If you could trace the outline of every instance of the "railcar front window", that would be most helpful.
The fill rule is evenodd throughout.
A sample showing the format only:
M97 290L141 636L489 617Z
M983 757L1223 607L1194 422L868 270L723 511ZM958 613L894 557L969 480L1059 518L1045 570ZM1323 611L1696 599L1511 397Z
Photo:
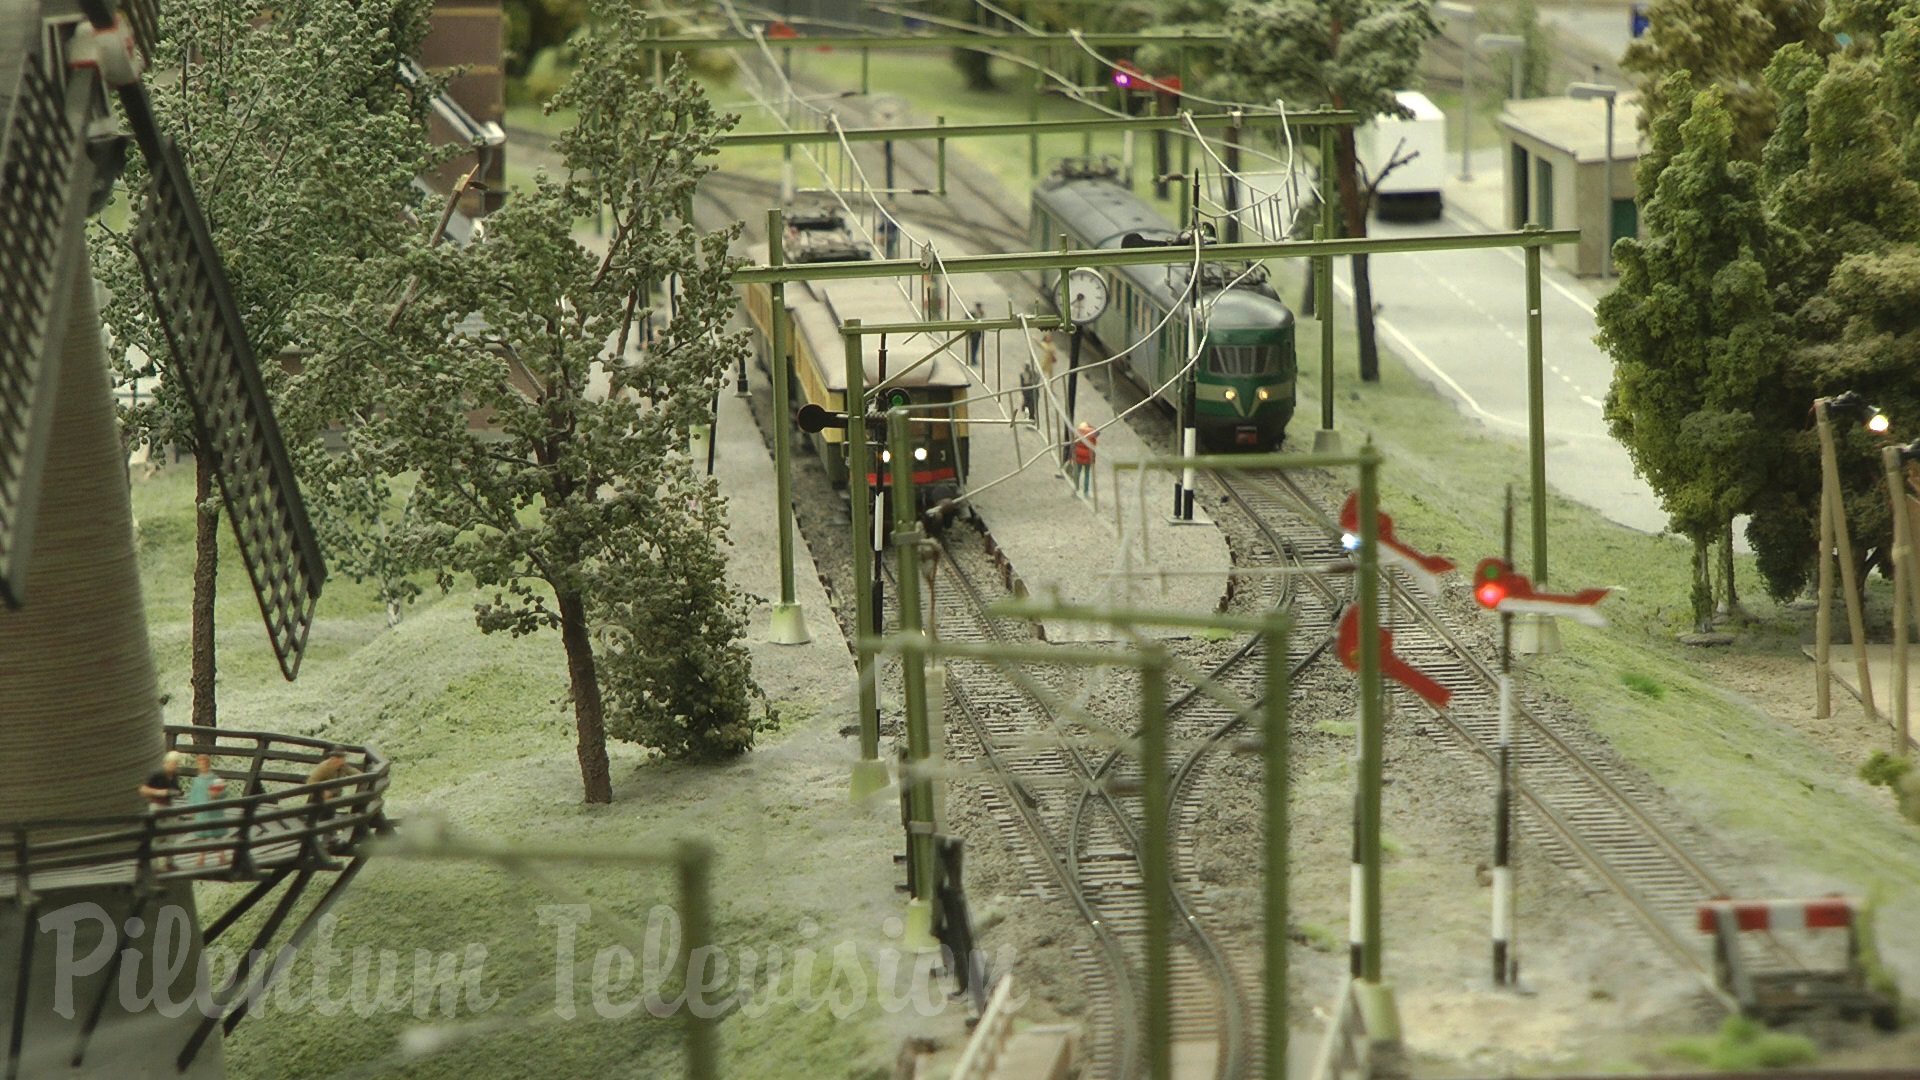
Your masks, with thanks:
M1277 370L1278 352L1272 345L1220 345L1212 347L1210 370L1212 374L1227 376L1254 376L1272 373Z

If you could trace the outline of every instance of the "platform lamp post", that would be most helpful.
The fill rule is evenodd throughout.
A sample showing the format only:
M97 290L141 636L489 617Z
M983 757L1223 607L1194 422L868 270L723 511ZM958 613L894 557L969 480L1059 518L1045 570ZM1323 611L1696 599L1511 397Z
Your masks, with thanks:
M1510 56L1510 101L1523 98L1522 67L1525 45L1524 36L1512 34L1482 33L1475 38L1476 49L1486 52L1506 51Z
M1435 13L1450 20L1458 20L1465 23L1462 69L1461 169L1458 179L1469 182L1473 179L1470 162L1472 115L1472 82L1475 53L1473 33L1477 12L1475 8L1448 0L1442 0L1434 5Z
M1913 612L1920 611L1920 575L1915 575L1911 502L1906 481L1907 464L1920 458L1920 439L1903 446L1888 446L1881 450L1893 521L1894 619L1893 728L1893 752L1897 757L1909 754L1911 746L1911 727L1908 702L1910 619Z
M1870 721L1877 717L1865 649L1865 630L1840 479L1831 419L1834 415L1859 421L1870 431L1880 435L1888 429L1888 417L1857 392L1851 391L1839 395L1816 399L1813 410L1820 444L1822 484L1818 590L1820 603L1816 614L1816 718L1831 716L1830 689L1831 604L1833 587L1832 564L1838 562L1844 591L1862 704Z
M1601 274L1603 278L1612 276L1613 210L1614 197L1613 192L1615 112L1617 88L1609 84L1577 82L1569 85L1567 95L1576 100L1603 100L1606 108L1604 174L1603 186L1605 191L1604 201L1603 258Z

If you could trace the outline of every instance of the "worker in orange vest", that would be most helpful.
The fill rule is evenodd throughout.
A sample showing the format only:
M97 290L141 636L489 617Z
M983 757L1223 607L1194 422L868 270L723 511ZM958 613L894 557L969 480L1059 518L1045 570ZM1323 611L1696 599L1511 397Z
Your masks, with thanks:
M1098 434L1090 423L1082 421L1078 426L1078 432L1073 445L1073 456L1076 468L1080 493L1084 495L1090 493Z

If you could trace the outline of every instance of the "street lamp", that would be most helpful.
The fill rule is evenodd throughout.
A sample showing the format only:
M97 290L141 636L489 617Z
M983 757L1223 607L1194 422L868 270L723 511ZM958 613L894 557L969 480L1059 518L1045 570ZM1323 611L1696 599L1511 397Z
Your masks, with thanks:
M1510 99L1519 101L1523 96L1522 73L1522 62L1525 46L1524 36L1511 34L1484 33L1477 36L1475 40L1476 49L1483 51L1507 51L1510 57Z
M1582 100L1604 99L1606 110L1605 160L1604 182L1605 186L1602 278L1612 276L1611 250L1613 239L1613 200L1614 131L1615 103L1617 88L1609 84L1577 82L1569 85L1567 93L1569 97Z
M1462 63L1462 104L1461 169L1459 177L1462 181L1472 181L1470 162L1472 105L1472 82L1474 50L1472 32L1476 14L1475 8L1448 0L1442 0L1434 5L1435 13L1449 19L1458 19L1466 23L1466 44L1462 47L1465 53Z

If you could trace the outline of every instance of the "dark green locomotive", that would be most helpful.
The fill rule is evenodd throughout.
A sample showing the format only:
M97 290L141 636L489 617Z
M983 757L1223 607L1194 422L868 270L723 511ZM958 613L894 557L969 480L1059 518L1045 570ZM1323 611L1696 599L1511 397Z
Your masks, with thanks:
M1241 264L1202 262L1198 289L1188 289L1193 265L1119 267L1102 271L1110 294L1106 311L1089 327L1110 355L1136 345L1116 362L1145 390L1177 409L1184 399L1193 411L1198 439L1205 449L1277 449L1294 412L1297 369L1294 314L1267 282L1264 271ZM1033 191L1031 217L1034 250L1055 250L1063 233L1076 249L1118 248L1129 235L1149 243L1168 243L1178 238L1174 227L1124 185L1111 170L1067 162ZM1185 377L1180 375L1197 348L1199 359ZM1055 288L1056 274L1048 273L1044 283Z

